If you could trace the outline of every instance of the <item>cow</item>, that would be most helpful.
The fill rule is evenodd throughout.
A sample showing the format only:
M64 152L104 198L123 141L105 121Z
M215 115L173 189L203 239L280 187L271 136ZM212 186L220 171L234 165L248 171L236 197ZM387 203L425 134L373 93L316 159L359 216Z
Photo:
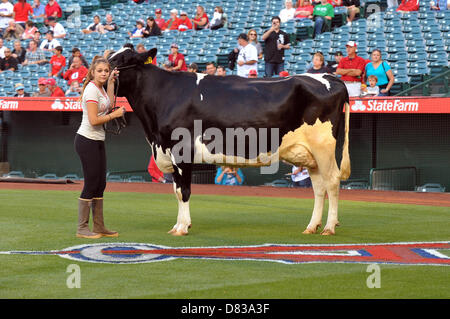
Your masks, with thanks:
M168 233L177 236L187 235L191 222L189 203L191 192L191 177L194 164L211 160L218 165L224 164L230 166L230 158L235 166L267 166L281 159L294 165L307 167L312 182L315 200L311 220L302 234L316 234L322 223L322 212L326 193L329 199L328 218L321 235L334 235L338 220L338 200L340 180L346 180L350 174L349 141L349 97L344 83L334 76L327 74L303 74L280 78L248 79L232 75L224 77L195 73L167 71L146 62L156 56L157 48L139 54L127 45L117 51L109 53L108 57L111 67L120 71L116 89L118 97L126 97L132 109L141 122L155 161L160 170L165 173L173 173L173 189L178 202L178 213L177 222ZM211 150L209 143L213 142L205 138L203 131L195 132L194 121L201 121L203 130L211 129L224 133L229 128L255 129L278 130L276 147L268 149L270 135L262 142L256 158L250 158L250 145L246 145L244 154L235 154L236 147L227 149L224 144L221 152ZM338 168L335 156L336 142L341 120L345 119L345 133L340 168ZM172 135L180 127L191 134L191 139L181 142ZM174 157L176 147L179 155ZM178 151L182 143L182 151Z

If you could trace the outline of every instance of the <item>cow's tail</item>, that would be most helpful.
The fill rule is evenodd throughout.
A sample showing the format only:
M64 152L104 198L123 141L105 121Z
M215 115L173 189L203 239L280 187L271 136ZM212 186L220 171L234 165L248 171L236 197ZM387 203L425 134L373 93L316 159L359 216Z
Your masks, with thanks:
M350 110L350 106L348 101L346 101L345 104L345 135L342 154L342 158L340 166L340 179L342 180L346 180L349 178L351 171L350 159L349 154L349 130Z

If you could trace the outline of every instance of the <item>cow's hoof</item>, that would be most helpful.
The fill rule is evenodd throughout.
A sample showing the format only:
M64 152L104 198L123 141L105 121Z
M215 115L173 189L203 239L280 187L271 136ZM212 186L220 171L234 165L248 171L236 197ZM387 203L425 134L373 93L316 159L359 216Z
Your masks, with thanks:
M188 234L188 232L186 231L179 230L171 233L173 236L187 236Z
M335 235L335 232L329 229L324 229L321 234L321 235L326 236Z
M302 234L316 234L318 229L321 227L321 224L319 224L313 229L312 229L308 227L303 232Z
M192 224L189 224L188 228L191 228Z

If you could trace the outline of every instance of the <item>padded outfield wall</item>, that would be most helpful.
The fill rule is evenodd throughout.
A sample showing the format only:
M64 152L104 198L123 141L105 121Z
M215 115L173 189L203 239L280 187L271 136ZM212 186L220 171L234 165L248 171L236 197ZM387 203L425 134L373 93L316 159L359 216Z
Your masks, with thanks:
M432 183L439 183L450 190L450 99L438 98L392 98L352 101L352 111L350 125L350 151L352 170L351 179L361 179L369 181L370 168L413 166L417 168L417 184ZM81 166L73 145L74 135L82 118L78 103L73 99L57 101L56 106L54 100L31 98L27 101L23 99L6 98L0 101L0 107L3 111L0 160L9 162L10 170L20 170L30 177L40 176L46 173L54 173L58 176L73 173L82 176ZM127 112L128 125L119 136L108 134L106 142L109 172L145 171L152 153L145 139L140 122L132 112ZM280 178L284 178L284 174L290 171L290 166L281 163L279 172L274 175L261 175L258 168L244 169L247 185L258 185ZM340 134L336 156L340 163L343 137ZM131 111L126 101L121 100L120 104L124 105Z

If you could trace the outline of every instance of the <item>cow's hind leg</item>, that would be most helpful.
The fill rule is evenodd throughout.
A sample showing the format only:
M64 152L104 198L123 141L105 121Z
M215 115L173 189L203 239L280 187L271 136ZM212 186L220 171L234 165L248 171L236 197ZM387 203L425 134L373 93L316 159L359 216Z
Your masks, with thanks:
M188 234L188 229L191 225L191 219L190 215L189 202L191 191L191 180L192 164L181 164L179 165L174 165L174 171L173 176L174 180L173 184L175 195L178 201L178 212L177 223L173 227L168 233L169 233L175 236L182 236Z
M314 207L311 219L308 225L303 234L315 234L320 227L322 223L322 219L323 209L326 191L326 188L323 182L322 177L317 168L313 169L308 169L311 180L313 188L314 194Z

